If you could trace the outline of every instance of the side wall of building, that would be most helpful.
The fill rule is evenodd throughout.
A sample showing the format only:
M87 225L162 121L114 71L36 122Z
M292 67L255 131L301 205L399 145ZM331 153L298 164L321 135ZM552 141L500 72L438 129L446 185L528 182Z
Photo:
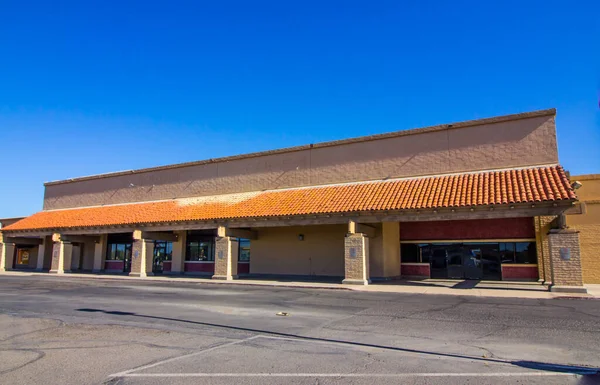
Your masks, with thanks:
M588 175L572 176L571 181L579 180L582 184L582 187L576 191L580 201L586 203L586 213L582 215L571 215L567 216L567 225L579 231L582 270L584 283L593 284L600 284L600 174Z
M554 114L547 114L508 120L501 118L488 120L484 123L461 123L367 138L363 138L232 158L219 161L198 162L187 166L176 166L144 171L117 173L111 176L92 177L46 184L44 210L169 199L348 182L474 171L480 170L551 164L558 162Z

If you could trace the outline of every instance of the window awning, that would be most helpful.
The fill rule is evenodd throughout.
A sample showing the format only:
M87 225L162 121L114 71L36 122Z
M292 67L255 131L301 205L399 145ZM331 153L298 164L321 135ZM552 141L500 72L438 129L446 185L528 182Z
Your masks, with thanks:
M76 228L234 219L377 211L435 209L560 201L577 199L562 166L549 166L452 175L436 176L286 189L160 201L44 211L39 212L6 227L2 231L56 230Z

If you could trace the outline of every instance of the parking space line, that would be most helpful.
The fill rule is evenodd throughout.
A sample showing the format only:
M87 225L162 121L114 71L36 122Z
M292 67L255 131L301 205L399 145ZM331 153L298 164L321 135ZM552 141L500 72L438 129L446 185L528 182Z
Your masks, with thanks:
M256 339L261 337L260 335L256 335L245 339L233 341L215 346L191 353L171 358L131 369L121 372L109 375L108 377L119 377L130 376L134 372L151 368L164 364L182 359L191 357L209 352L218 349L242 343Z
M502 373L146 373L133 373L120 375L119 377L161 377L165 378L170 377L325 377L329 378L333 377L338 378L395 378L418 377L533 377L572 376L576 377L577 375L569 373L531 372L506 372Z

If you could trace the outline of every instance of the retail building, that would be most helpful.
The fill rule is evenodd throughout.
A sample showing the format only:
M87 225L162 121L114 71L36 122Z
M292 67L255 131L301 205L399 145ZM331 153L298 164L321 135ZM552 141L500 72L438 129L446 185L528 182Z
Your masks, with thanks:
M1 270L24 267L14 261L20 250L28 250L28 267L60 274L71 271L103 272L146 276L152 274L197 274L223 279L251 276L337 277L345 283L366 284L371 281L410 277L506 280L540 280L553 283L554 290L583 290L580 233L566 226L565 216L581 216L585 211L567 173L559 164L555 125L555 109L551 109L296 147L167 166L84 177L46 183L43 211L3 227ZM596 250L584 258L598 260Z

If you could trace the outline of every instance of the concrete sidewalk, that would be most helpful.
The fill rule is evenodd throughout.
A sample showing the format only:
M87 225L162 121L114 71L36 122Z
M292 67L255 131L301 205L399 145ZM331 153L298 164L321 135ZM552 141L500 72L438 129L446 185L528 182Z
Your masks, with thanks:
M333 282L303 281L293 281L286 279L264 279L244 278L231 281L213 280L208 277L171 276L152 276L144 278L121 275L114 275L83 273L69 273L62 275L53 275L43 272L9 271L0 273L6 276L35 276L46 277L87 279L156 282L171 282L219 285L242 285L303 288L349 290L367 292L373 292L467 296L490 297L543 299L564 298L579 298L600 299L600 285L586 285L589 294L555 293L549 292L546 286L536 282L477 281L455 280L399 280L374 283L366 286L345 285Z

